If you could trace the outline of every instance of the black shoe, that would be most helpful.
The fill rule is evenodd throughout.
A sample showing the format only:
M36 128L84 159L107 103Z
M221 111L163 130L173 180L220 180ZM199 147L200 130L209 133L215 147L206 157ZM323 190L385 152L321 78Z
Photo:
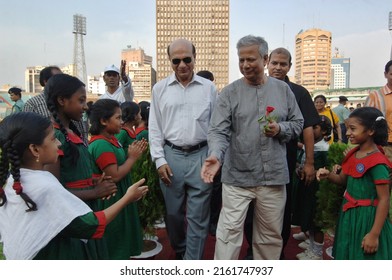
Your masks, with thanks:
M176 260L184 260L184 258L185 252L177 252L176 255Z
M244 260L253 260L253 255L248 254L248 256L247 254L244 258Z
M247 254L244 258L244 260L253 260L253 250L252 246L249 246L247 250Z

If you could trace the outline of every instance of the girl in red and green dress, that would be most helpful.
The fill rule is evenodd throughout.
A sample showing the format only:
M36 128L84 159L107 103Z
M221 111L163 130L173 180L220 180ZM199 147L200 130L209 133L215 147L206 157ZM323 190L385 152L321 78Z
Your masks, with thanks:
M98 201L109 197L116 193L117 187L113 181L108 177L93 174L92 161L87 147L81 137L80 133L72 121L80 121L86 109L86 92L84 84L77 78L64 74L60 74L52 77L48 82L45 88L46 98L48 108L52 115L56 138L60 141L61 145L59 149L60 160L53 164L47 166L46 169L56 176L66 189L87 203L90 208L95 211L102 210L98 205ZM104 239L98 240L91 240L84 244L86 248L87 255L92 259L108 259L108 253Z
M148 141L148 123L149 119L150 103L146 101L142 101L138 103L140 108L141 121L140 121L138 126L135 128L136 136L136 140L140 140L144 139Z
M140 156L146 148L147 144L145 141L138 141L129 146L126 154L115 135L119 133L121 129L121 111L120 104L116 101L108 99L100 99L94 103L89 112L91 140L88 149L94 161L94 173L100 174L104 173L112 178L118 187L116 195L109 198L110 199L99 201L102 209L111 205L121 198L131 183L130 172L134 163ZM130 203L108 227L105 236L108 246L110 259L128 259L141 253L142 245L142 234L137 207L136 203Z
M134 102L125 101L120 106L122 114L122 120L123 122L122 127L119 133L115 135L115 136L123 147L124 151L127 152L128 148L136 139L136 133L135 128L139 125L141 118L139 105Z
M80 253L85 252L82 244L79 239L101 238L105 231L106 226L128 203L138 200L148 192L148 186L141 186L145 180L139 181L127 190L126 195L114 205L102 211L94 212L81 200L66 190L52 173L43 170L45 165L57 162L59 156L58 151L60 144L59 140L55 137L55 132L51 123L47 118L31 112L22 112L5 118L0 124L0 148L2 152L0 156L0 234L3 244L3 251L6 259L22 260L29 259L52 260L89 259L88 255Z
M392 164L384 154L381 145L386 145L388 134L388 125L382 113L377 109L370 107L363 107L355 110L349 115L347 133L350 143L359 145L347 154L341 166L334 166L332 173L324 168L317 170L317 180L326 178L335 184L346 185L342 206L335 233L333 252L334 258L338 260L392 260L392 225L388 217L390 193L389 186L389 174Z

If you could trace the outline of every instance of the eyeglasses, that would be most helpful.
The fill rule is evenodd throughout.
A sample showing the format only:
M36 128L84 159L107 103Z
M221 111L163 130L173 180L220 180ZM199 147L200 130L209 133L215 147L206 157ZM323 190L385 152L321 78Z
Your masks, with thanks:
M182 61L187 64L191 63L192 62L192 58L190 57L186 57L182 59L176 58L172 59L172 63L175 65L177 65L181 63L181 61Z

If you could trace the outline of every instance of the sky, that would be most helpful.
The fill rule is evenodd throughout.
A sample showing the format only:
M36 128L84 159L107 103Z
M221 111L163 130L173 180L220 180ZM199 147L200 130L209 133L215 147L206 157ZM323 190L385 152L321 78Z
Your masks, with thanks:
M108 1L94 0L41 0L37 1L17 0L0 0L0 87L6 84L24 87L24 74L26 67L40 65L50 65L67 66L73 62L73 47L74 43L73 24L73 14L81 14L87 18L87 35L83 37L87 75L99 75L107 65L120 64L121 50L130 45L135 48L142 47L146 54L153 57L153 67L156 62L155 0L112 0ZM242 37L249 34L264 37L269 44L269 48L286 47L294 57L295 43L295 35L302 30L318 28L332 32L332 51L337 47L342 55L351 59L351 71L350 88L381 86L386 83L383 72L385 64L390 60L392 41L392 32L388 30L389 13L392 9L392 0L283 0L277 1L267 0L230 0L230 65L229 78L231 82L240 77L237 54L235 44ZM294 76L294 65L288 75Z

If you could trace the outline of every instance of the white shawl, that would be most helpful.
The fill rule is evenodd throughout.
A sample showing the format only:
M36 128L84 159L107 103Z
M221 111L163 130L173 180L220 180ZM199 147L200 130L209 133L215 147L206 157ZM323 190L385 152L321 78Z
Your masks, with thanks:
M47 245L51 240L77 217L92 211L85 203L65 189L57 179L50 172L37 170L25 169L21 168L21 183L24 191L37 205L37 211L26 212L27 207L24 201L20 196L16 194L12 187L13 183L13 177L9 178L5 188L7 199L7 203L0 208L0 241L3 242L3 249L6 259L33 259L41 249Z

